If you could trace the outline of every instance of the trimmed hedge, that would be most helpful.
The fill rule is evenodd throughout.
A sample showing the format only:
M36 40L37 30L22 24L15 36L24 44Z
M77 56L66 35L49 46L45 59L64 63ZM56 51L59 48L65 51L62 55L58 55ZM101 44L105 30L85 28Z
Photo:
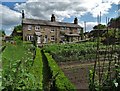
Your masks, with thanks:
M30 71L31 74L35 76L31 79L35 81L30 81L34 83L31 83L32 86L32 89L34 85L34 89L41 90L43 89L43 82L42 84L43 78L43 71L42 73L43 68L43 64L42 59L41 50L38 48L36 48L36 54L33 65Z
M45 53L45 55L48 61L48 64L50 66L50 68L53 73L53 76L55 76L58 73L58 75L57 75L56 79L55 78L56 82L55 82L55 85L57 88L58 91L76 91L75 89L76 89L75 87L64 74L60 68L59 67L56 63L55 61L49 53ZM58 72L59 72L59 73Z

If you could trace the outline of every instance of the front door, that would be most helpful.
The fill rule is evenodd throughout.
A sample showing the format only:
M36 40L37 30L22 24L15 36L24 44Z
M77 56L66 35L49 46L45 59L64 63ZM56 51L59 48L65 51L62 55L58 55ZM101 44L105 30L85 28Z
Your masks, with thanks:
M47 35L45 35L44 39L44 43L47 43Z

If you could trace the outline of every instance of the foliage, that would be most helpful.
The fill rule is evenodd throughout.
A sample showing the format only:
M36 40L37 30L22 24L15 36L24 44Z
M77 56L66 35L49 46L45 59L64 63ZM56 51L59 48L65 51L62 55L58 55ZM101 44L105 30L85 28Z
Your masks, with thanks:
M13 30L11 35L13 38L17 36L21 36L20 40L22 40L22 25L18 25L14 27L14 30Z
M111 18L110 22L120 21L120 16L116 18Z
M15 26L13 31L20 32L18 31L22 31L22 25L17 25L19 26Z
M33 53L34 49L33 46L29 44L15 45L8 44L2 54L2 62L3 60L2 65L3 66L2 69L3 67L2 74L2 89L5 90L12 90L10 91L23 90L30 89L29 86L29 84L31 84L29 81L29 79L33 79L31 77L34 75L29 72L29 71L32 65L33 61L33 55L34 51Z
M109 44L115 44L120 38L120 31L115 29L109 29L108 32L103 33L101 37L102 40L101 40L104 44L108 43Z
M1 36L4 37L6 35L4 30L0 30L0 38Z
M119 91L120 87L120 65L116 64L115 65L115 73L114 77L111 78L113 79L108 78L110 74L109 75L107 71L106 71L102 79L103 79L103 84L102 82L99 86L98 79L95 79L93 83L93 73L94 75L93 70L90 70L89 75L89 87L90 91ZM95 75L97 76L96 73Z
M30 88L34 87L34 89L41 90L43 89L43 82L42 84L43 79L43 75L42 71L43 67L42 56L39 48L36 48L36 54L33 65L30 70L30 73L35 75L34 76L33 78L35 79L31 79L31 84Z
M56 76L54 75L58 74L56 77L55 81L55 85L56 85L58 91L64 90L65 91L69 91L67 90L72 91L76 90L75 89L75 87L73 85L64 74L57 64L56 63L52 57L49 53L45 53L46 56L48 60L48 63L52 72L53 72L53 76Z
M96 25L92 28L95 29L105 29L107 27L105 25L99 24L97 25Z
M72 44L56 44L48 45L44 46L44 47L43 49L47 52L53 55L53 58L57 61L81 61L85 62L85 61L94 59L96 58L95 54L96 56L96 46L97 46L95 42L84 42L86 43L82 42L84 43ZM104 50L104 46L101 44L100 48L102 49L103 48Z
M13 40L17 43L15 44L19 44L17 45L22 44L21 36L14 36Z

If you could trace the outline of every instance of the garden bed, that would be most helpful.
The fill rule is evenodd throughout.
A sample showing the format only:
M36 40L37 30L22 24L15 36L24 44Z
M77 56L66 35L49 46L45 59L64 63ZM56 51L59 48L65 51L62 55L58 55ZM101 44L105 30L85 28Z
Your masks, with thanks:
M29 83L29 79L31 75L30 75L29 71L32 65L34 58L34 48L32 44L21 44L17 45L7 44L5 49L2 53L2 70L3 68L2 75L2 89L7 90L12 90L10 91L16 90L20 90L31 89L27 86L30 86L28 85L32 83Z
M82 90L89 91L89 71L93 69L94 65L94 62L90 62L82 63L79 61L72 61L70 62L58 62L59 67L61 68L64 73L69 79L76 87L78 91ZM103 71L108 70L108 66L109 62L107 60L105 63L105 67L107 67L103 69L105 70ZM111 65L112 68L111 68L114 75L114 62L111 63L112 67ZM96 72L97 70L97 76L98 74L99 69L97 67ZM100 64L103 64L103 61L101 61Z

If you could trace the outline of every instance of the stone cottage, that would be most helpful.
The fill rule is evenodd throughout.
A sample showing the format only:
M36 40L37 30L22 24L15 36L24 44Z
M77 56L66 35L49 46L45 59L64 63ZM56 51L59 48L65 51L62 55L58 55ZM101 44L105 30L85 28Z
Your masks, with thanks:
M53 14L52 13L51 20L30 19L25 18L24 15L24 10L22 13L22 20L23 36L23 40L26 41L34 41L34 36L36 36L37 41L38 45L40 42L40 44L49 43L53 43L68 42L76 42L80 40L81 38L80 33L82 29L82 27L78 25L78 19L76 18L74 19L74 23L60 22L56 21L55 15Z

